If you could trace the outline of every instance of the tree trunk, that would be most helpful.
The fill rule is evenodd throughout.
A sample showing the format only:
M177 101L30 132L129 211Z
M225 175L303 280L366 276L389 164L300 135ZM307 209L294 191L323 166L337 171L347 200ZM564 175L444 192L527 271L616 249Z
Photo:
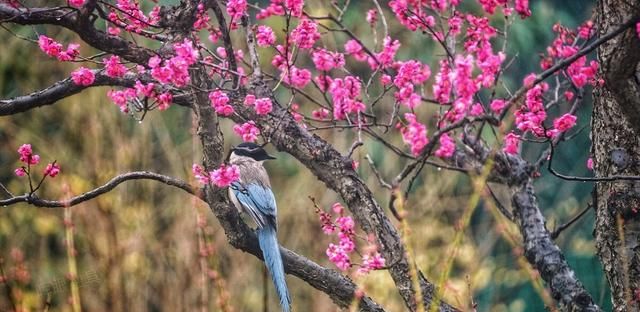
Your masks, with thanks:
M606 83L594 91L594 110L592 120L593 153L595 165L595 173L597 177L606 177L614 175L640 175L640 90L636 76L637 68L640 58L640 42L633 28L599 47L598 58L601 65L601 75ZM618 180L614 182L598 182L594 196L597 212L595 231L597 250L611 288L614 311L640 311L638 302L640 298L640 214L637 213L640 208L640 181ZM640 5L637 1L617 0L600 0L597 5L599 36L616 29L621 24L640 14Z

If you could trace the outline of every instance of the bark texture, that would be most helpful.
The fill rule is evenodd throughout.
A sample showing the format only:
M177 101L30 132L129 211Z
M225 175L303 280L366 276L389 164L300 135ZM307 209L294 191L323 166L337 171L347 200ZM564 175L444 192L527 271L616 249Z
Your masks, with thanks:
M593 155L595 159L595 172L597 177L605 177L615 175L640 175L640 92L637 77L637 67L640 60L640 41L632 28L599 47L598 56L601 66L601 74L606 84L594 91L594 109L592 123ZM640 186L639 182L621 180L612 182L599 182L596 187L595 198L597 210L595 234L598 253L611 288L614 311L639 311L638 296L640 289L640 218L637 212L640 202ZM614 0L600 0L598 4L598 28L601 35L640 15L640 4L636 1Z

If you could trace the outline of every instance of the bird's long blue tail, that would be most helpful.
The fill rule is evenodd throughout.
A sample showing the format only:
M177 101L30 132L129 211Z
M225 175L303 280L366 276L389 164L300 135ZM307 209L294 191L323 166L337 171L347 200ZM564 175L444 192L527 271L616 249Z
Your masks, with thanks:
M277 240L276 230L272 225L267 223L264 227L258 230L259 245L263 253L264 260L275 286L283 312L289 312L291 302L285 278L283 265L278 243Z

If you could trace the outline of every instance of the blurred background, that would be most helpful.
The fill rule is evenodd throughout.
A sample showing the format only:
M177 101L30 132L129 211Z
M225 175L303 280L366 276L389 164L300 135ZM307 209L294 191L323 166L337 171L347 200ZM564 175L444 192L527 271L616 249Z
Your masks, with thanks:
M68 273L73 265L80 279L80 302L84 311L221 311L226 305L235 311L279 311L270 280L266 279L261 261L228 245L224 233L207 207L180 190L150 181L129 181L103 196L67 210L73 226L65 226L65 209L36 208L23 204L0 208L0 262L6 284L0 284L0 311L9 311L8 283L14 301L27 311L71 311ZM63 172L54 179L46 181L37 195L49 199L62 199L95 188L121 172L148 170L187 180L195 185L190 166L202 160L190 110L175 106L164 112L151 112L140 122L122 112L105 97L109 88L93 88L49 106L0 119L0 182L16 195L28 192L27 179L15 177L13 170L19 166L17 148L28 142L41 157L41 164L34 169L38 177L47 162L56 160ZM445 285L445 298L451 304L465 308L476 302L478 311L541 311L545 309L540 290L534 286L540 281L517 261L517 250L505 240L502 231L518 232L515 228L495 219L482 200L475 211L453 264L453 270ZM456 224L467 204L472 189L466 175L435 168L426 168L412 191L406 206L412 237L410 243L418 266L432 282L440 275ZM323 234L310 196L326 211L340 199L291 156L279 153L277 160L267 163L279 207L279 239L281 244L323 265L333 267L324 254L328 244L336 239ZM591 17L594 1L573 0L559 1L531 0L532 18L516 21L509 34L508 57L517 57L503 79L513 91L528 73L539 71L539 55L553 40L552 24L558 22L573 28ZM78 64L57 62L40 51L36 45L0 29L0 98L4 99L38 90L68 76ZM597 259L592 234L594 214L590 212L556 240L579 278L604 310L610 308L608 287ZM562 181L543 171L536 183L539 201L551 230L570 219L588 205L593 184ZM390 198L387 190L380 188L363 156L370 154L384 176L391 180L405 163L374 141L368 141L353 156L361 163L358 171L384 207ZM418 59L430 65L435 74L441 53L423 34L413 34L398 26L387 9L391 36L403 43L397 59ZM590 148L588 127L559 150L553 163L559 171L581 176L590 174L585 165ZM357 280L366 292L389 311L404 311L404 306L387 273L379 270ZM338 311L327 296L290 275L288 279L295 311ZM364 20L364 13L374 5L367 1L352 1L344 23L368 43L372 43L371 30ZM43 33L65 44L80 41L70 32L47 26L11 27L12 31L32 39ZM348 150L356 135L350 131L317 132L343 152ZM307 10L315 16L326 15L326 1L306 0ZM330 49L341 49L346 37L326 35L320 44ZM578 127L589 126L590 96L578 116ZM232 123L224 121L226 148L240 140L231 130ZM542 147L527 144L524 154L528 159L536 159ZM367 66L350 62L346 65L354 74L367 75ZM47 298L41 288L49 282L62 284ZM295 98L304 113L315 109L302 98ZM466 10L480 12L476 1L463 1ZM508 193L496 186L497 196L509 206ZM266 20L275 30L284 27L278 17ZM435 113L435 109L423 104L418 113L424 116ZM268 64L273 53L262 48L262 63ZM298 67L312 68L309 58L299 58ZM69 235L73 237L75 253L68 255ZM92 55L97 52L82 44L82 55ZM285 101L290 94L282 87L279 96ZM500 26L502 16L498 13L492 22ZM201 256L207 244L210 255ZM381 105L391 106L391 96ZM402 144L398 135L390 139ZM241 48L243 38L236 38Z

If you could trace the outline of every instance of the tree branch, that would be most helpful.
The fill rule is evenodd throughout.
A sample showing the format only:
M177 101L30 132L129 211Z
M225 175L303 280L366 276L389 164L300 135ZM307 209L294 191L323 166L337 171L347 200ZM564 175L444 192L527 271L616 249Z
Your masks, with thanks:
M105 184L92 190L65 200L51 200L41 199L32 194L27 194L6 199L0 201L0 206L7 206L19 203L27 203L34 206L39 207L51 208L70 207L92 199L97 197L112 190L120 184L126 181L133 180L154 180L172 186L179 188L192 195L199 197L197 189L193 187L186 182L172 177L156 173L144 171L137 171L135 172L130 172L118 175Z
M20 96L4 100L0 100L0 116L12 115L30 110L36 108L53 104L60 100L81 92L86 89L93 87L108 86L133 87L137 79L144 83L150 82L153 80L146 75L142 76L130 73L121 78L114 78L106 76L99 70L93 70L95 76L95 80L93 84L89 86L83 86L77 85L69 78L59 81L44 89L36 91L30 94ZM173 102L178 105L183 106L191 106L192 97L187 94L181 94L174 94Z
M103 74L98 70L94 70L95 76L95 82L90 86L83 86L75 84L70 77L57 82L50 86L44 89L36 91L30 94L4 100L0 100L0 116L10 115L27 111L31 109L53 104L57 101L75 94L79 93L85 89L90 87L105 86L115 86L132 87L138 77L136 74L129 74L121 78L112 78Z
M30 25L49 24L61 26L73 31L79 35L83 41L97 49L106 52L118 55L125 59L142 65L146 65L149 58L156 54L153 51L136 45L117 36L112 36L102 31L95 28L89 17L81 15L80 11L67 7L43 8L14 8L6 3L0 3L0 23L13 23L23 25Z
M542 277L550 287L553 298L559 302L561 308L568 311L600 311L599 307L594 303L591 296L577 279L575 274L566 261L560 249L553 241L545 225L545 220L538 207L532 183L529 181L516 189L512 199L514 206L514 213L524 240L525 257L540 273Z

